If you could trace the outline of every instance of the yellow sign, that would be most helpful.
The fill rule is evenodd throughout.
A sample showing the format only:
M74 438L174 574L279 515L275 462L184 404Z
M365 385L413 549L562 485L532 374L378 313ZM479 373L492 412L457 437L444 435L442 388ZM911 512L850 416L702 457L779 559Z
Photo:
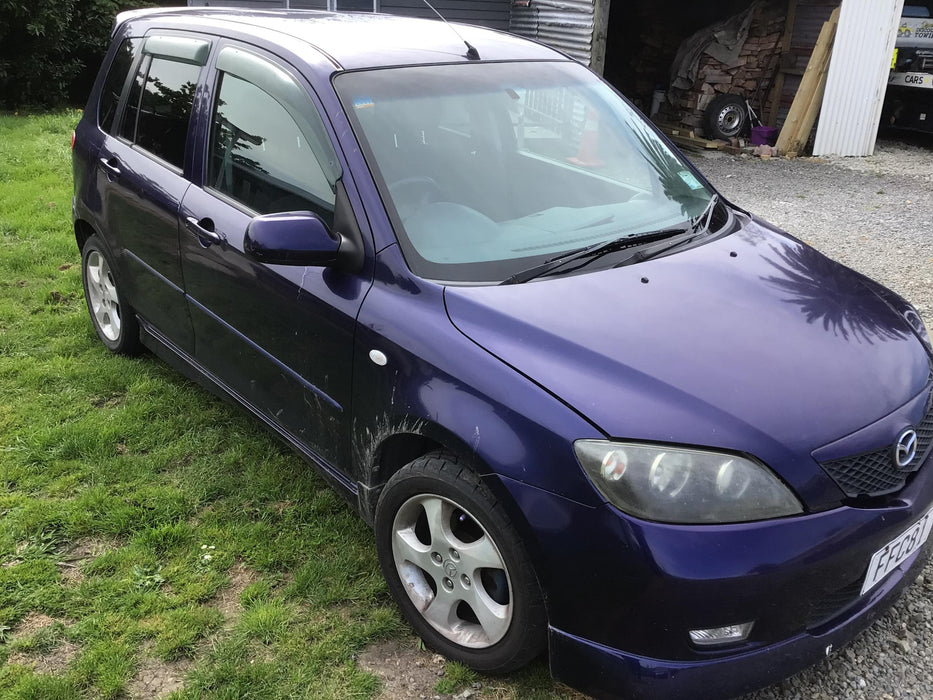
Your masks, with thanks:
M891 70L895 70L897 62L899 50L898 48L895 48L892 60L891 66Z

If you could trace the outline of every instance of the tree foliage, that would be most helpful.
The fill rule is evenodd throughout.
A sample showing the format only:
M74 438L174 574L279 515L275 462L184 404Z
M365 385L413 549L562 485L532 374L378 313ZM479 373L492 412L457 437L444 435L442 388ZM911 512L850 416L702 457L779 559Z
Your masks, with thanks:
M7 108L30 106L50 107L69 103L82 106L101 61L108 47L112 23L117 13L124 10L170 3L133 0L0 0L0 104Z

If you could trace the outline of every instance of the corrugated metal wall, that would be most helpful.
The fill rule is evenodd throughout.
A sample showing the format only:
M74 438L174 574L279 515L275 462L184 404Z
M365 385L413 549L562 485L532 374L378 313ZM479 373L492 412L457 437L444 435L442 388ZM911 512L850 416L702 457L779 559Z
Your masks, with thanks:
M281 9L287 6L286 0L188 0L186 5L193 6L228 7L266 9ZM296 9L300 8L305 9L326 9L327 0L321 0L318 2L303 2L300 0L290 0L289 6Z
M436 0L428 0L448 21L454 21L475 24L499 30L509 30L511 4L510 0ZM379 0L379 11L398 15L436 19L436 15L420 0Z
M187 0L187 6L199 6L267 9L281 9L285 8L296 9L329 10L337 0ZM373 11L373 0L339 0L343 10L351 11Z
M247 0L188 0L188 6L241 7L250 7L264 9L279 9L287 6L293 9L313 9L345 11L373 11L374 6L380 12L398 15L436 19L436 15L420 0L374 0L357 0L287 0ZM444 16L447 20L475 24L501 30L508 30L510 18L511 0L429 0Z
M532 0L529 7L512 7L509 31L516 34L536 39L568 54L586 65L590 65L593 53L594 13L594 0ZM625 0L613 0L618 3Z
M839 25L836 36L814 148L814 155L866 156L873 154L899 21L905 0L843 0Z

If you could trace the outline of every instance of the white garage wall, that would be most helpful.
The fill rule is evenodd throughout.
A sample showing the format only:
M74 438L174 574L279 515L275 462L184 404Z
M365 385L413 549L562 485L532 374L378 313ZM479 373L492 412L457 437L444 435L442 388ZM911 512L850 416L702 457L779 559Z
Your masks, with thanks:
M814 155L866 156L873 154L901 12L905 0L843 0L842 6L814 148Z

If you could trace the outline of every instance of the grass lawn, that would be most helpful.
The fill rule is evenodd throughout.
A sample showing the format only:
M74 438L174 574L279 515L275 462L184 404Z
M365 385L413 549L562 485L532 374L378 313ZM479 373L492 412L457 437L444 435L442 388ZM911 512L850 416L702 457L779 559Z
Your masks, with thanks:
M433 683L420 693L451 693L479 682L481 696L528 698L570 694L550 680L543 660L508 678L482 677L421 650L389 597L378 568L371 532L310 468L246 416L178 375L151 355L132 360L111 355L95 337L83 300L79 257L71 226L70 136L78 112L34 116L0 115L0 665L0 697L30 698L113 697L320 698L379 697L384 682L356 661L372 644L387 642L415 666L431 669Z

